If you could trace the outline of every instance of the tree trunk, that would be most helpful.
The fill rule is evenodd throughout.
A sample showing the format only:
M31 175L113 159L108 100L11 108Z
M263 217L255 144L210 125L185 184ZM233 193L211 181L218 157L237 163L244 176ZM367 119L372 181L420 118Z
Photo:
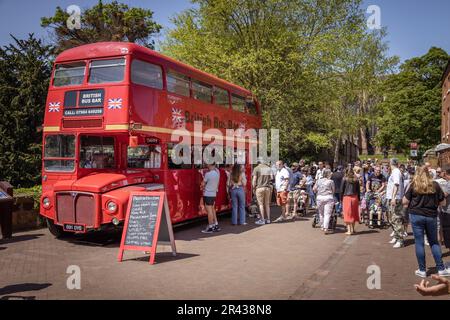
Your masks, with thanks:
M340 152L339 154L341 143L341 135L339 135L339 136L336 140L336 142L334 150L334 168L335 168L339 165L340 157Z
M363 155L367 155L368 153L368 147L366 131L366 126L361 126L359 132L360 140L359 138L358 144L360 148L362 156ZM360 97L359 114L362 117L365 113L367 110L367 94L365 90L362 90Z
M362 155L368 155L368 144L366 132L366 128L365 127L361 127L360 130L360 141L361 151Z

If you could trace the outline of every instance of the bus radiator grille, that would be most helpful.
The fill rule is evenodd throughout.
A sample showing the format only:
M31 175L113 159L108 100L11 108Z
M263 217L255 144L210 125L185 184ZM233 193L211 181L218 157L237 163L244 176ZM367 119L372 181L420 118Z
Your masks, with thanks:
M87 227L93 227L95 223L95 200L93 195L89 194L73 192L68 192L66 193L57 193L56 197L56 201L57 219L59 223L70 223L83 224Z

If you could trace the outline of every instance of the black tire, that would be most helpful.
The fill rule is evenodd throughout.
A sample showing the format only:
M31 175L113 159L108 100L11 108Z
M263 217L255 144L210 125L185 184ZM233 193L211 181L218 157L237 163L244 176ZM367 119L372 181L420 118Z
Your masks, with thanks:
M316 219L314 216L312 223L312 227L315 228L316 228Z
M51 234L57 238L63 238L63 237L68 235L68 233L64 231L62 227L54 224L53 220L51 220L47 218L46 220L47 224L47 227Z

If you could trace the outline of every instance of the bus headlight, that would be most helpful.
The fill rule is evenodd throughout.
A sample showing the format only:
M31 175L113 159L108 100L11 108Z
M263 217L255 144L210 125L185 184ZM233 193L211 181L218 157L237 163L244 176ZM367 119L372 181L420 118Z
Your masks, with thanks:
M115 202L111 201L110 200L107 204L107 210L111 213L116 213L118 208L117 204Z
M44 208L48 209L49 208L51 203L49 198L48 197L44 197L46 198L43 198L42 203Z

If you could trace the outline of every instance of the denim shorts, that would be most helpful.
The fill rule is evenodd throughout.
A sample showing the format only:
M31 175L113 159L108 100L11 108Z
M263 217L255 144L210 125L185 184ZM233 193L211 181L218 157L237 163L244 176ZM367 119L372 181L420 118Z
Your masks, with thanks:
M205 196L203 197L204 201L204 204L210 206L211 206L215 205L216 197L211 197Z

